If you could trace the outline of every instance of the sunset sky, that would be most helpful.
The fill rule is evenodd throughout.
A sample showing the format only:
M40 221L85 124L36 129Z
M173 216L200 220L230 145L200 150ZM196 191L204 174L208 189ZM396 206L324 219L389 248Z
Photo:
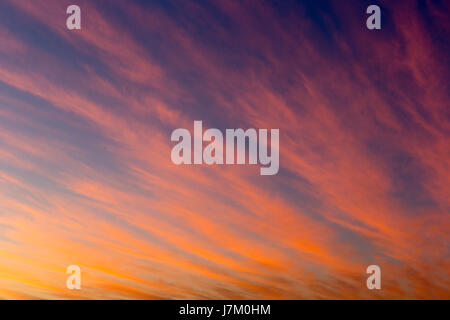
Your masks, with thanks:
M445 299L450 299L450 109L449 105L450 55L450 2L445 0L353 1L230 0L184 1L0 0L0 299ZM177 128L192 129L194 120L203 120L203 128L280 128L280 170L276 176L260 176L260 165L174 165L171 160L171 132ZM376 3L382 8L382 30L366 29L366 7ZM82 269L82 290L66 289L66 267L77 264ZM66 7L72 3L81 7L82 30L66 29ZM382 290L366 289L366 267L373 264L381 266Z

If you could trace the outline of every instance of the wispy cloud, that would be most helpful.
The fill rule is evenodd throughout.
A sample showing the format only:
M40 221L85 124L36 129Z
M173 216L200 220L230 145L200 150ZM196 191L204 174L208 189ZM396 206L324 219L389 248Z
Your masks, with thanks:
M81 32L67 31L64 23L66 1L48 1L38 4L22 1L4 1L0 6L0 259L0 297L10 299L86 298L90 299L265 298L449 298L448 234L449 230L450 131L448 103L448 46L435 35L449 28L446 3L403 1L383 3L384 30L376 33L366 30L363 5L343 4L280 4L219 1L208 3L136 3L79 1L84 20ZM280 128L280 174L270 177L260 177L255 166L174 166L170 160L170 132L177 127L191 128L193 120L203 120L205 126L221 128ZM383 290L376 294L365 288L365 268L372 263L382 266ZM65 268L74 263L83 269L83 290L74 292L65 289Z

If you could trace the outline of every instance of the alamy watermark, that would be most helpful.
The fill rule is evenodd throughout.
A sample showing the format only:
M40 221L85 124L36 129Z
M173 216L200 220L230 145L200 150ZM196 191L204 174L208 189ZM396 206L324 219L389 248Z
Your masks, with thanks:
M81 269L79 266L75 265L71 265L67 267L66 272L69 275L66 281L66 287L70 290L80 290L81 288Z
M368 289L370 290L377 289L381 289L381 268L377 265L371 265L367 267L366 272L367 274L371 274L367 279L366 284Z
M193 164L197 165L204 164L210 165L215 164L219 165L228 164L249 164L254 165L261 164L260 175L274 175L278 173L279 169L279 129L270 129L270 143L268 143L268 129L261 129L257 130L252 128L246 130L240 129L225 129L225 142L223 133L218 129L212 128L208 129L203 133L202 121L194 121L194 135L192 140L191 134L187 129L179 128L174 130L171 135L171 141L179 142L173 148L171 154L171 159L173 163L177 165L184 164L189 165ZM209 142L204 149L203 148L203 142ZM246 147L248 144L248 154Z

